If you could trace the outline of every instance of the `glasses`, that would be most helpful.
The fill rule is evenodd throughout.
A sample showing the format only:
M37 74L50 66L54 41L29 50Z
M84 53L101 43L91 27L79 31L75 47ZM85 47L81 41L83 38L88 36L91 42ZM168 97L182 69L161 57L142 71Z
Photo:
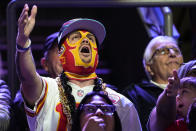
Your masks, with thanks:
M169 48L167 47L161 47L163 48L156 49L151 58L149 61L151 61L154 56L157 55L169 55L167 54L171 53L170 49L171 50L173 51L175 55L180 55L181 53L179 49L174 47Z
M115 106L113 105L107 105L109 104L105 105L107 104L102 105L90 104L82 104L80 109L84 111L86 113L96 113L97 109L100 109L103 113L105 115L113 115L113 114L115 110Z

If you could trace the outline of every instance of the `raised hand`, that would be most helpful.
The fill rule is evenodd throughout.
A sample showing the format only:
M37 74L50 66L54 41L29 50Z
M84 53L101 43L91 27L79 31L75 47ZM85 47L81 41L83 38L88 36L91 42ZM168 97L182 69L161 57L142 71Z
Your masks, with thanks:
M103 119L99 117L95 116L92 116L92 118L91 116L85 124L83 128L82 126L82 131L104 131L105 130L105 126L106 126Z
M175 96L176 97L178 89L180 86L180 79L179 78L176 70L174 70L173 73L173 77L170 77L168 80L169 82L166 89L167 96Z
M35 24L35 19L37 12L37 6L34 5L31 10L31 12L30 17L28 13L29 9L28 5L26 4L25 4L21 14L18 20L18 32L16 40L17 44L18 44L23 47L25 47L25 44L29 38L29 36L33 29Z

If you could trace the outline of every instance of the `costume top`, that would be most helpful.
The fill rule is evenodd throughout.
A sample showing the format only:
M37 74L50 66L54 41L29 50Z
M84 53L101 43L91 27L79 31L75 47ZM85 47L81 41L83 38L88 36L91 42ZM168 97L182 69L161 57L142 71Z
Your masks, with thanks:
M67 121L66 117L63 113L62 105L60 102L60 97L58 87L56 80L48 77L42 77L43 83L43 89L40 98L37 100L33 109L30 109L25 103L25 109L27 114L27 118L30 130L35 131L43 131L41 130L48 131L64 131L68 130L67 127ZM122 130L125 131L140 131L142 130L137 112L133 104L127 98L120 94L109 88L106 88L105 92L107 92L109 97L113 103L116 107L116 109L122 124ZM75 98L76 104L79 104L82 99L85 95L93 90L94 85L92 85L81 88L73 83L69 82L68 83L72 88L72 94Z

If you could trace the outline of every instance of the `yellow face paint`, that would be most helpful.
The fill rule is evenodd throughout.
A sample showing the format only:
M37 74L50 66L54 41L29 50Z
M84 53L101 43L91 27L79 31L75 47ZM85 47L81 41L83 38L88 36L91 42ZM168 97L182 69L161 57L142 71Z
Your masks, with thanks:
M94 44L91 40L89 40L90 39L86 36L90 33L88 32L79 31L81 35L81 39L80 40L73 44L70 43L68 37L66 40L69 46L71 47L75 47L74 49L70 49L70 50L72 53L74 57L75 61L75 66L83 66L84 68L93 67L95 62L95 59L97 52L96 48L97 49L96 41ZM88 39L88 40L90 44L91 49L90 53L91 51L91 58L90 62L87 63L83 62L79 54L80 51L79 50L80 47L82 42L84 39Z
M89 75L93 73L94 73L93 77L94 75L96 78L95 70L97 66L98 62L98 53L97 49L96 40L92 40L89 36L93 36L92 35L91 33L87 31L80 31L82 30L76 31L77 35L78 33L80 37L75 41L74 40L75 39L73 36L73 40L67 37L63 43L60 52L60 58L61 62L63 65L64 71L68 72L72 74L78 74L73 76L80 76L80 78L83 76L87 77ZM88 48L89 53L81 52L82 48L86 48L84 47ZM86 44L85 42L86 40Z

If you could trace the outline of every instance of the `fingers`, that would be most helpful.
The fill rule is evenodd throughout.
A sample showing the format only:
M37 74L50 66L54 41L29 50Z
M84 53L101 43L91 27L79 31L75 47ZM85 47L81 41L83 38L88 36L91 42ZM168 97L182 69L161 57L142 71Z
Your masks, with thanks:
M89 131L93 131L91 130L98 131L104 131L106 126L105 122L104 122L103 118L100 118L96 116L91 116L88 120L84 125L82 128L82 130Z
M168 78L168 82L169 82L166 89L167 95L168 96L176 96L177 95L177 91L179 87L180 83L180 79L179 78L176 70L174 70L173 73L173 77Z
M173 71L173 76L176 82L179 82L180 80L178 76L178 74L176 70Z
M29 17L28 10L29 12L29 8L28 4L25 4L20 16L18 20L18 30L17 39L16 39L18 44L19 42L22 45L24 45L29 38L29 36L31 33L34 27L35 23L35 19L37 12L37 6L34 5L31 10L31 14Z
M30 19L31 17L31 19L35 19L37 12L37 6L35 4L32 8L31 13Z
M27 22L28 18L28 14L29 8L27 4L25 4L21 14L20 15L19 19L18 20L18 25L21 25Z

